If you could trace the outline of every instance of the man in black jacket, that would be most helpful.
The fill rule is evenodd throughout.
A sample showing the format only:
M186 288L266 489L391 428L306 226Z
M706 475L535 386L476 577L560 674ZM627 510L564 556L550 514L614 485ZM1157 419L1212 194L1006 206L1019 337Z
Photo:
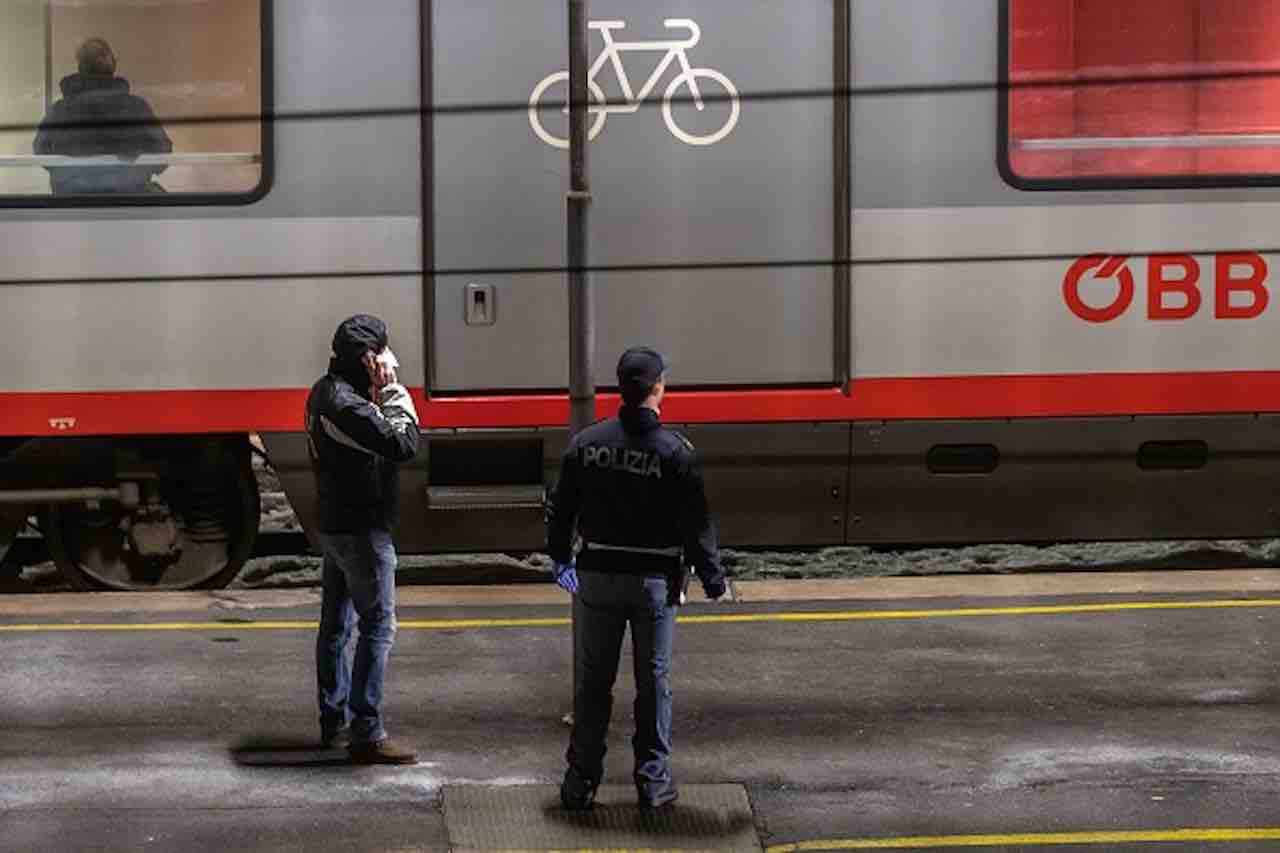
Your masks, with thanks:
M623 400L618 416L587 427L572 439L562 461L560 477L547 509L548 547L560 585L575 595L577 683L574 700L574 720L560 800L567 809L590 808L603 773L605 744L622 639L628 623L631 627L636 685L634 751L634 780L641 806L658 807L674 801L678 793L670 769L672 704L669 673L676 609L681 600L685 564L693 565L709 598L720 598L727 588L694 448L683 436L660 425L659 414L665 387L665 364L657 351L636 347L623 354L616 370ZM574 534L581 536L581 551L574 558Z
M131 94L129 81L115 75L117 60L108 43L101 38L90 38L77 51L78 72L61 80L63 98L54 104L40 127L33 146L35 155L81 157L112 155L127 159L144 154L169 154L174 146L145 99ZM139 193L163 190L151 179L168 167L162 165L113 165L109 166L48 166L53 192L59 194L108 193Z
M307 402L306 423L310 455L317 484L320 538L323 546L323 602L316 652L321 738L326 748L345 748L356 763L415 764L416 753L389 740L380 710L385 670L396 630L394 577L397 559L391 532L397 515L398 465L415 457L420 439L418 416L408 391L397 380L385 323L377 317L358 315L345 320L336 330L328 373L313 386ZM357 616L359 637L352 663L344 661L344 650Z

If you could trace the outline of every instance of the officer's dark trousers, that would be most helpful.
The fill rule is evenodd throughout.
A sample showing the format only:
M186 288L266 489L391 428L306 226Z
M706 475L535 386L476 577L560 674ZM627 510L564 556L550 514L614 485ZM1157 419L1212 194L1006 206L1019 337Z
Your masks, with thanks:
M641 787L662 786L670 781L672 695L669 675L676 609L668 603L668 580L663 577L647 577L580 571L579 589L573 603L577 629L577 686L574 704L575 722L567 755L568 762L583 777L597 782L602 778L607 732L612 706L612 690L616 678L623 636L628 623L631 627L636 691L634 710L636 729L633 739L635 783Z

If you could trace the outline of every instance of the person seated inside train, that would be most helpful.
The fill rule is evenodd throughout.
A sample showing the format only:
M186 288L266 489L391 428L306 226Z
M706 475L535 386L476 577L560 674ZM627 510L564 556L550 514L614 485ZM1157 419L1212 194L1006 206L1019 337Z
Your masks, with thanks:
M61 80L62 98L54 104L40 126L33 146L35 154L80 157L111 155L130 161L144 154L167 154L172 152L173 144L146 99L130 93L129 81L116 75L117 59L109 44L101 38L89 38L78 49L76 55L79 71ZM164 191L154 179L167 165L48 166L53 194L115 193L138 193Z

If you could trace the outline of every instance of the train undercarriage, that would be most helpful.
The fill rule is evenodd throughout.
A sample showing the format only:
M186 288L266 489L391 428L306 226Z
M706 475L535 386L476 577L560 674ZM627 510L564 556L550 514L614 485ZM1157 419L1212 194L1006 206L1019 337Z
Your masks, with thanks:
M2 464L4 490L0 492L0 555L7 550L24 524L34 524L43 536L49 553L67 583L76 589L161 590L222 587L231 580L252 553L259 522L259 495L251 465L251 447L247 436L120 439L35 439L11 446Z
M735 547L810 548L847 544L891 547L1006 542L1270 538L1280 532L1280 505L1273 485L1280 477L1280 417L1266 415L772 424L693 424L680 427L698 448L722 543ZM252 554L261 510L250 435L40 440L9 442L0 465L0 553L27 522L37 525L60 572L73 588L131 590L213 588L228 584ZM536 430L427 430L420 456L402 469L399 544L402 553L541 550L545 488L555 481L567 434L561 427ZM262 434L261 447L314 547L314 495L304 435Z

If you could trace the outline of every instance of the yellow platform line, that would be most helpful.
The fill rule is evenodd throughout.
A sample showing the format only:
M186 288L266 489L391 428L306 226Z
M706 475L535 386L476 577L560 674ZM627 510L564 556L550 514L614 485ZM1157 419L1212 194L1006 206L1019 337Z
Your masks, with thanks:
M976 835L962 836L928 836L874 839L821 840L769 846L765 853L792 853L796 851L839 851L862 850L970 848L1015 845L1029 846L1106 845L1125 843L1221 843L1269 840L1280 840L1280 828L1208 828L1156 831L1115 831Z
M745 622L823 622L955 618L1007 616L1051 615L1140 611L1252 608L1280 608L1280 599L1225 599L1198 601L1122 602L1080 604L938 609L791 612L752 614L721 614L701 616L681 616L679 622L691 624L707 624Z
M1145 611L1176 611L1222 609L1253 609L1280 608L1280 599L1227 599L1198 601L1126 602L1008 607L896 610L780 612L776 613L729 613L681 616L678 620L681 624L703 625L777 623L816 623L1081 614ZM137 623L47 623L0 625L0 633L65 632L193 631L280 630L315 630L319 624L314 620L220 621ZM571 623L569 617L529 617L525 618L486 618L419 620L403 619L397 624L403 630L467 630L509 628L565 627Z
M932 849L1018 845L1028 846L1103 845L1122 843L1219 843L1270 840L1280 840L1280 828L1238 828L1234 829L1183 829L1159 831L1116 831L977 835L963 836L928 836L875 839L849 839L812 841L766 847L766 853L791 853L795 851L835 851L889 849Z

